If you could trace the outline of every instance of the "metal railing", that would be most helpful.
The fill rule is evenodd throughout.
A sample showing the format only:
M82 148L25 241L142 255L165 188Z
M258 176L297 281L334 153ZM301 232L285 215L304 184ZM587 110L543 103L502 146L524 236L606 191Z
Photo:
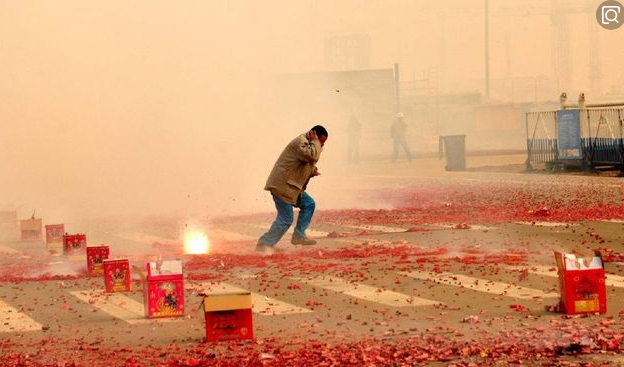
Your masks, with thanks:
M581 166L593 168L607 165L616 166L624 170L624 129L623 125L624 113L624 105L609 105L602 107L588 107L580 110L581 138L582 156L580 160ZM557 135L557 118L556 111L547 111L545 112L530 112L526 114L527 146L527 168L531 168L533 163L545 163L549 165L556 165L563 162L558 157Z
M527 112L526 117L527 141L527 151L528 155L527 162L527 167L530 168L532 163L541 162L545 163L558 160L558 155L556 133L556 111L548 111L546 112Z
M584 130L582 134L583 138L583 147L586 159L591 166L612 164L613 165L624 165L624 152L622 148L622 140L623 136L622 123L622 118L624 118L624 106L616 108L612 107L602 108L589 108L581 111L581 128Z

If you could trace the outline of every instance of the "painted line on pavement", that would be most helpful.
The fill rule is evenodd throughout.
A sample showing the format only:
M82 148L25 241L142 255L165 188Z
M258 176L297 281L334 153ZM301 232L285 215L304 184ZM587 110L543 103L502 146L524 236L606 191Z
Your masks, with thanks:
M284 315L293 314L312 313L312 310L278 300L251 291L252 303L252 311L255 313L268 316L275 315ZM203 282L198 284L188 284L185 288L202 292L206 294L214 294L231 293L248 292L248 290L226 283L218 283L214 284L207 282Z
M42 330L42 325L38 323L23 313L6 303L0 301L0 333L13 332L21 332Z
M293 280L305 283L317 287L343 294L360 299L389 306L396 307L425 306L440 304L443 303L436 301L422 298L387 290L382 290L379 288L359 283L350 282L343 279L329 276L321 276L312 278L290 278Z
M611 219L607 220L603 220L600 222L614 223L623 224L624 222L624 220L622 219Z
M482 292L499 295L523 299L532 299L536 297L549 298L559 297L559 293L546 293L540 290L518 286L508 283L498 282L480 278L476 278L459 274L449 273L433 273L425 271L412 271L408 272L399 272L399 274L405 275L415 279L431 281L441 284Z
M532 265L530 266L508 266L509 269L516 270L521 270L528 269L529 273L537 275L558 278L558 274L555 266L550 267L541 265ZM605 276L605 284L611 287L624 288L624 277L606 273ZM555 268L553 271L549 269Z
M345 227L356 229L370 231L374 231L386 233L401 233L406 232L407 229L403 228L377 225L341 225Z
M496 229L499 227L485 226L487 225L472 224L468 223L466 224L470 227L465 229L461 228L457 228L459 224L443 224L437 223L439 224L432 224L432 226L436 226L446 228L452 229L469 230L491 230Z
M242 241L255 241L259 238L257 237L240 233L213 228L207 229L208 238L212 241L218 240L227 242Z
M574 226L578 225L574 223L558 222L547 222L541 221L529 222L517 221L519 222L514 222L515 224L524 225L531 225L545 227L560 227Z
M108 314L129 324L141 324L157 322L172 322L183 321L185 317L165 318L159 318L149 319L145 317L144 304L133 299L121 293L107 293L101 289L97 291L73 291L69 293L82 301Z

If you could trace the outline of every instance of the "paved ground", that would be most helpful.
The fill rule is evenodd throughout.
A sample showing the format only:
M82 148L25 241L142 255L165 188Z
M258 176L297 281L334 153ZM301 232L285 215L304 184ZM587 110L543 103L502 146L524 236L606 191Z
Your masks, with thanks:
M184 255L179 237L185 218L146 217L132 222L111 219L83 224L91 243L110 243L115 256L126 256L138 266L158 257L184 259L187 316L178 319L150 320L143 318L141 283L136 275L133 293L104 294L102 279L85 277L82 260L69 261L40 243L4 242L0 247L0 355L5 365L53 365L76 362L94 366L109 357L119 365L371 365L594 365L621 365L624 307L624 260L622 253L624 220L624 184L620 178L520 172L524 156L499 157L470 157L467 172L445 172L441 161L424 159L409 163L369 162L344 169L352 179L333 184L331 192L350 199L353 194L366 196L365 204L357 208L328 205L330 210L319 210L309 234L320 242L310 249L291 246L286 236L273 256L262 256L253 251L256 240L270 224L272 213L206 219L194 223L209 234L212 247L210 255ZM574 251L588 256L593 249L601 249L606 260L608 313L573 318L547 309L560 301L553 250ZM204 319L200 293L226 291L235 289L253 291L255 342L204 344ZM325 197L322 186L316 199L320 206Z

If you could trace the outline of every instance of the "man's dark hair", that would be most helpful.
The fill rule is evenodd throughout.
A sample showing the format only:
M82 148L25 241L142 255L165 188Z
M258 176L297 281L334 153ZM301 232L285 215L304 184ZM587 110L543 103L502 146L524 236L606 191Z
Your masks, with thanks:
M315 132L318 137L319 137L323 136L328 137L328 133L326 129L323 126L319 125L315 125L311 130Z

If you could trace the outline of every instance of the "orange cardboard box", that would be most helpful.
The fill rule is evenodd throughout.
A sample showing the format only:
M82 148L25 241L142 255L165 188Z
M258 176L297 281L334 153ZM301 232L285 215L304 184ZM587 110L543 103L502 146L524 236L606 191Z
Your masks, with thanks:
M48 248L62 248L64 243L63 237L65 232L64 229L64 224L55 224L53 225L45 225L46 240L46 244Z
M119 258L117 259L107 259L102 262L106 292L110 293L115 292L124 292L131 291L131 277L129 260L125 258Z
M86 249L87 267L89 276L100 276L104 274L103 267L103 261L108 259L110 252L109 245L87 245Z
M33 218L32 219L20 220L21 240L24 241L42 241L42 220Z
M185 315L184 285L182 267L182 262L178 260L168 260L160 262L151 262L147 263L147 273L143 280L144 288L145 314L147 318L174 317L180 317Z
M247 339L253 339L253 323L251 293L247 292L241 293L216 294L208 295L204 298L204 304L206 328L206 341L213 341Z
M566 254L559 252L555 252L556 263L557 263L561 297L561 308L566 314L603 313L607 312L605 278L605 273L602 258L599 252L596 252L594 257L588 259L578 258L572 254Z

